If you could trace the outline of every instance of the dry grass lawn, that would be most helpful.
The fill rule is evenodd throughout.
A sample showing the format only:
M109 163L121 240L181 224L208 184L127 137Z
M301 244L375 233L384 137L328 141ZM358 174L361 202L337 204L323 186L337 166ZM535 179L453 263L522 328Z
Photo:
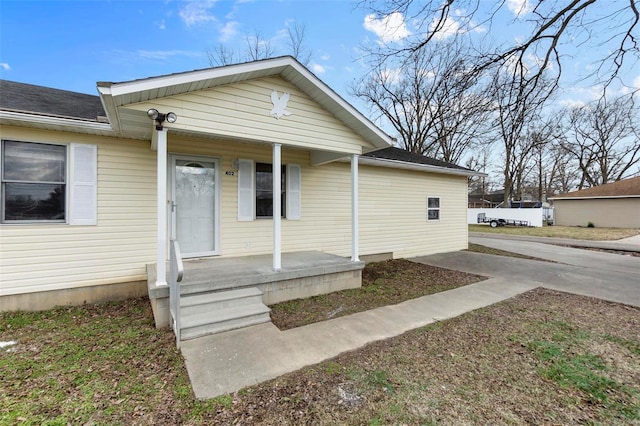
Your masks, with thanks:
M0 313L0 343L16 342L0 348L0 424L53 425L82 424L137 425L232 425L259 425L506 424L640 424L640 310L629 306L539 289L498 304L367 346L316 365L211 401L198 401L193 398L185 368L169 329L155 330L148 300L143 298L123 302L59 309L36 313ZM387 277L386 285L401 290L407 281ZM415 271L397 272L396 277L415 277Z
M479 232L486 233L520 235L540 237L548 237L565 238L598 241L603 241L616 240L640 234L640 230L636 229L614 228L598 228L576 227L560 226L528 227L504 227L492 228L488 225L473 224L469 225L469 232Z

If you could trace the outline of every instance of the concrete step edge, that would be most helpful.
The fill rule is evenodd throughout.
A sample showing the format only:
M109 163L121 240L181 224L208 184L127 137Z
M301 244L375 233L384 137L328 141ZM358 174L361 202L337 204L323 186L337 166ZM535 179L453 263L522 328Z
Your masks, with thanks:
M237 299L248 298L258 296L262 297L262 291L256 287L248 287L239 289L216 291L218 292L196 293L181 296L180 301L181 307L185 307L204 304L219 302Z
M214 312L209 312L183 315L180 322L181 328L183 330L187 328L200 326L202 325L220 323L227 321L264 313L268 314L272 309L261 303L259 304L253 304L230 308L224 309Z
M213 334L221 333L227 331L247 327L254 325L270 322L270 316L266 313L254 315L248 317L238 318L219 323L202 325L190 327L181 331L181 339L186 340Z

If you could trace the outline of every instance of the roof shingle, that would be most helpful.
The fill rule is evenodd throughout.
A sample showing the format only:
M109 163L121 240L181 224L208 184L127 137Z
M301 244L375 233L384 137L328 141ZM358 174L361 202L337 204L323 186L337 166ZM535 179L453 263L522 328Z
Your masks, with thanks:
M614 197L636 196L640 196L640 176L618 181L611 183L585 189L558 195L559 196L549 197L553 199L576 198Z
M68 117L86 120L97 121L98 116L106 116L101 101L98 96L33 85L5 80L0 80L0 109L7 110L43 114L43 115Z
M472 172L470 169L451 163L428 157L399 148L394 146L363 154L363 156L367 157L391 160L399 161L409 163L421 164L458 170L462 170Z

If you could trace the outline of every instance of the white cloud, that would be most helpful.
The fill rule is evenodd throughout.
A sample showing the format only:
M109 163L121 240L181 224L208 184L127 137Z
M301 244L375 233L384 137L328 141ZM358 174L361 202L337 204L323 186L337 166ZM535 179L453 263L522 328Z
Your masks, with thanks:
M328 61L330 59L330 55L325 53L320 56L320 59L324 61Z
M166 24L164 18L158 25L159 29L161 30L165 30L166 28Z
M384 43L398 41L411 35L405 24L404 17L400 12L394 12L384 17L377 20L374 14L366 15L363 25L366 30L367 30L375 33Z
M239 23L235 21L230 21L225 24L220 30L220 40L221 42L225 42L231 39L237 34L237 30Z
M215 1L209 0L205 1L193 0L187 2L184 8L180 10L179 15L187 26L205 22L216 21L215 16L208 11L214 6Z
M11 69L10 65L7 63L3 63L5 62L1 63L0 64L0 68L5 71L10 71Z
M516 17L520 17L525 15L531 11L532 9L531 3L527 0L506 0L507 7Z
M433 35L436 40L443 40L451 36L461 32L460 23L454 19L447 15L444 22L439 30ZM436 30L436 27L439 23L438 19L431 22L429 30L432 32Z
M326 68L323 66L319 64L315 63L311 63L310 66L313 72L320 75L325 73L326 72Z
M396 83L400 81L402 77L402 69L398 68L391 69L387 68L380 72L380 79L388 83Z

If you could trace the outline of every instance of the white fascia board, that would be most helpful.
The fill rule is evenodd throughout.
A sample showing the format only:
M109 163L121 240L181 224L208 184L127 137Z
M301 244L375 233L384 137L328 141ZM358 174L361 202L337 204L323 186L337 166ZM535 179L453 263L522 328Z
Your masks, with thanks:
M276 68L280 66L290 65L290 61L285 58L280 58L269 61L254 62L193 71L132 81L119 83L114 83L110 85L109 89L111 96L117 96L157 89L165 87L192 83L197 81L221 78L244 73L249 73L257 71L264 71L271 68Z
M576 200L599 199L611 199L634 198L640 198L640 195L621 195L619 196L592 196L570 197L561 197L563 196L555 197L550 197L547 199L552 200Z
M45 126L57 126L70 131L86 133L101 132L114 133L112 126L108 123L101 123L71 118L48 116L10 111L0 111L0 120L9 120L23 123L29 127L34 127L38 125Z
M484 177L489 176L485 173L458 169L452 169L444 167L429 165L415 163L411 163L395 160L375 158L360 156L359 161L360 164L378 167L386 167L390 168L410 170L426 172L444 174L470 177L473 176Z
M296 61L289 61L291 66L306 79L311 82L335 103L336 103L348 113L356 118L373 133L379 138L382 139L382 143L378 143L371 141L376 148L385 148L391 146L393 143L393 139L346 101L311 72Z
M117 133L121 131L120 119L117 107L111 94L111 87L102 87L98 86L98 91L100 95L100 99L107 117L112 125L113 130Z

